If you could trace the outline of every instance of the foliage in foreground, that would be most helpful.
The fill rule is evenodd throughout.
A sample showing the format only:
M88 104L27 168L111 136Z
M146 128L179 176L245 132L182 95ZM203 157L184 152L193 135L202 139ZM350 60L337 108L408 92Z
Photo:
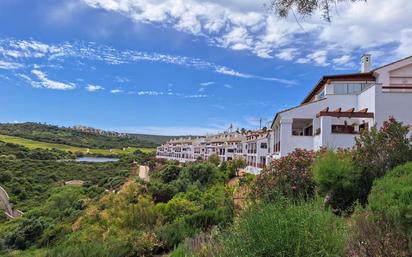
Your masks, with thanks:
M369 203L366 209L358 211L355 216L351 231L351 235L347 245L347 256L366 257L372 256L381 257L407 257L412 255L412 162L399 166L390 171L382 178L376 181L369 197Z
M361 174L355 167L352 161L352 156L350 152L334 152L329 150L319 155L316 159L312 168L315 180L318 186L318 190L321 195L325 196L325 204L331 206L334 211L338 213L350 211L358 198L359 192L359 182Z
M368 209L377 216L390 221L397 228L405 234L406 234L411 244L411 251L412 249L412 162L407 163L407 164L397 167L391 171L384 177L376 181L369 197L369 202Z
M217 234L213 237L206 240L200 240L196 238L192 241L187 241L183 246L182 244L172 256L174 257L193 256L206 256L233 257L237 256L252 257L306 257L341 256L343 252L345 239L345 226L341 219L335 216L330 212L324 211L316 204L312 202L296 204L285 202L279 202L267 205L260 208L256 206L248 211L238 220L234 226Z
M384 122L383 127L378 130L375 127L368 131L364 131L356 140L356 144L354 152L354 161L355 167L362 173L359 183L360 192L359 195L359 201L364 205L366 205L369 194L373 184L374 180L383 176L391 169L397 166L412 160L412 142L410 137L408 137L409 127L397 121L393 118L388 119L390 120Z
M254 190L255 197L264 201L265 202L271 202L283 197L293 200L308 199L314 196L315 190L315 186L310 169L316 154L314 152L301 149L296 149L295 151L286 156L274 161L266 168L262 172L257 178Z

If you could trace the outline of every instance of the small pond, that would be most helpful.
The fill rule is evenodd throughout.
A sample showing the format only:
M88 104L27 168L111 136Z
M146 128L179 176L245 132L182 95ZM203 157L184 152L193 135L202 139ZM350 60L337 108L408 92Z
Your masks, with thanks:
M120 159L119 158L115 158L101 157L80 157L75 159L76 162L90 162L97 163L112 162L116 162Z

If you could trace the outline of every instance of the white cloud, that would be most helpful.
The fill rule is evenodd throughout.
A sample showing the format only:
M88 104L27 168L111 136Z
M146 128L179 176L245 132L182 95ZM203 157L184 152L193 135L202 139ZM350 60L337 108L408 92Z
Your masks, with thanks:
M333 22L329 24L320 19L320 14L298 22L292 17L285 19L279 19L272 14L267 13L261 5L267 1L227 0L218 1L214 0L82 0L89 6L119 13L138 23L154 23L205 38L214 45L235 50L248 51L262 58L274 58L301 63L313 62L319 66L336 65L332 60L340 57L351 52L368 52L382 48L389 44L394 44L396 49L391 59L411 54L410 47L410 33L411 23L409 17L412 12L412 0L372 0L349 3L345 1L336 5L336 11L332 11ZM240 74L232 73L234 77ZM291 50L298 49L298 53ZM321 54L321 50L327 51Z
M275 55L278 58L283 60L290 61L294 59L297 54L298 56L298 49L294 48L284 48L286 49L281 49L280 52Z
M200 83L201 86L207 86L215 84L215 82L211 81L207 82Z
M135 93L138 95L141 96L159 96L164 95L164 92L154 91L140 91Z
M104 88L103 87L98 85L89 84L86 86L86 90L90 92L94 92L102 90L104 90Z
M352 56L348 54L345 54L339 57L335 57L337 58L332 59L332 62L335 68L337 69L354 68L356 67L356 65L353 60L353 58Z
M225 84L224 87L229 89L233 88L233 86L229 84Z
M410 56L412 55L412 28L410 29L405 29L401 31L401 43L398 49L397 48L397 53L399 57L403 57Z
M111 92L109 93L116 94L121 93L124 91L120 89L114 89L109 91Z
M205 98L209 96L207 95L202 94L199 94L195 95L187 95L183 97L185 98Z
M74 83L66 83L53 80L49 79L45 73L39 70L34 69L30 72L37 78L37 81L24 74L20 74L20 78L21 77L32 86L36 88L44 88L58 90L70 90L75 88L76 87Z
M327 61L327 56L328 52L325 50L317 50L307 55L306 57L297 59L296 62L302 64L312 63L319 66L326 66L330 64Z
M18 69L23 67L24 65L17 63L13 62L9 62L0 60L0 69L13 70Z
M50 45L36 41L17 40L9 38L4 39L0 39L0 55L6 56L14 62L20 61L24 58L28 58L46 60L49 62L56 61L63 61L69 58L75 58L80 61L84 59L104 62L113 65L128 64L140 62L158 62L167 64L184 66L196 69L207 70L221 74L238 77L252 79L276 81L280 83L288 83L291 81L277 78L267 78L256 75L246 74L228 67L220 65L200 59L183 56L171 55L156 53L150 53L132 50L119 50L108 46L96 44L92 42L86 43L87 42L61 43L63 44ZM118 82L127 82L128 78L117 77ZM7 55L8 51L13 51L17 57ZM89 68L93 69L95 67L91 66Z

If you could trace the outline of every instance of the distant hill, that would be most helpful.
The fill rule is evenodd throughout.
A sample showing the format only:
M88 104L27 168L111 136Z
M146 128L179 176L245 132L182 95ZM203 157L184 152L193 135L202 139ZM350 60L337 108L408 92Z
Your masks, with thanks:
M124 147L139 147L148 148L155 147L165 142L171 138L170 136L163 136L139 134L120 133L101 130L83 126L76 126L72 128L31 122L25 123L0 123L0 134L19 137L44 142L61 144L79 147L94 148L106 149L115 148L120 149Z

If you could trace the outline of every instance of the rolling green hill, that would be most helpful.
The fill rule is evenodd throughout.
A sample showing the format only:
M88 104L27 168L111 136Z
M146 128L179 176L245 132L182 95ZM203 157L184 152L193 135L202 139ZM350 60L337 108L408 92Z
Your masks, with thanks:
M0 134L33 140L42 142L83 148L106 149L121 149L129 147L142 148L153 148L165 142L171 138L167 136L146 135L136 134L124 134L113 132L109 132L101 130L89 128L82 130L38 123L29 122L27 123L6 123L0 124Z
M27 139L19 137L4 135L0 135L0 142L10 143L23 146L29 149L56 149L67 152L86 154L104 156L130 154L138 149L143 152L150 152L155 150L155 148L141 147L137 148L133 147L127 147L124 149L115 149L117 148L109 149L101 149L91 148L77 147L68 145L44 142Z

